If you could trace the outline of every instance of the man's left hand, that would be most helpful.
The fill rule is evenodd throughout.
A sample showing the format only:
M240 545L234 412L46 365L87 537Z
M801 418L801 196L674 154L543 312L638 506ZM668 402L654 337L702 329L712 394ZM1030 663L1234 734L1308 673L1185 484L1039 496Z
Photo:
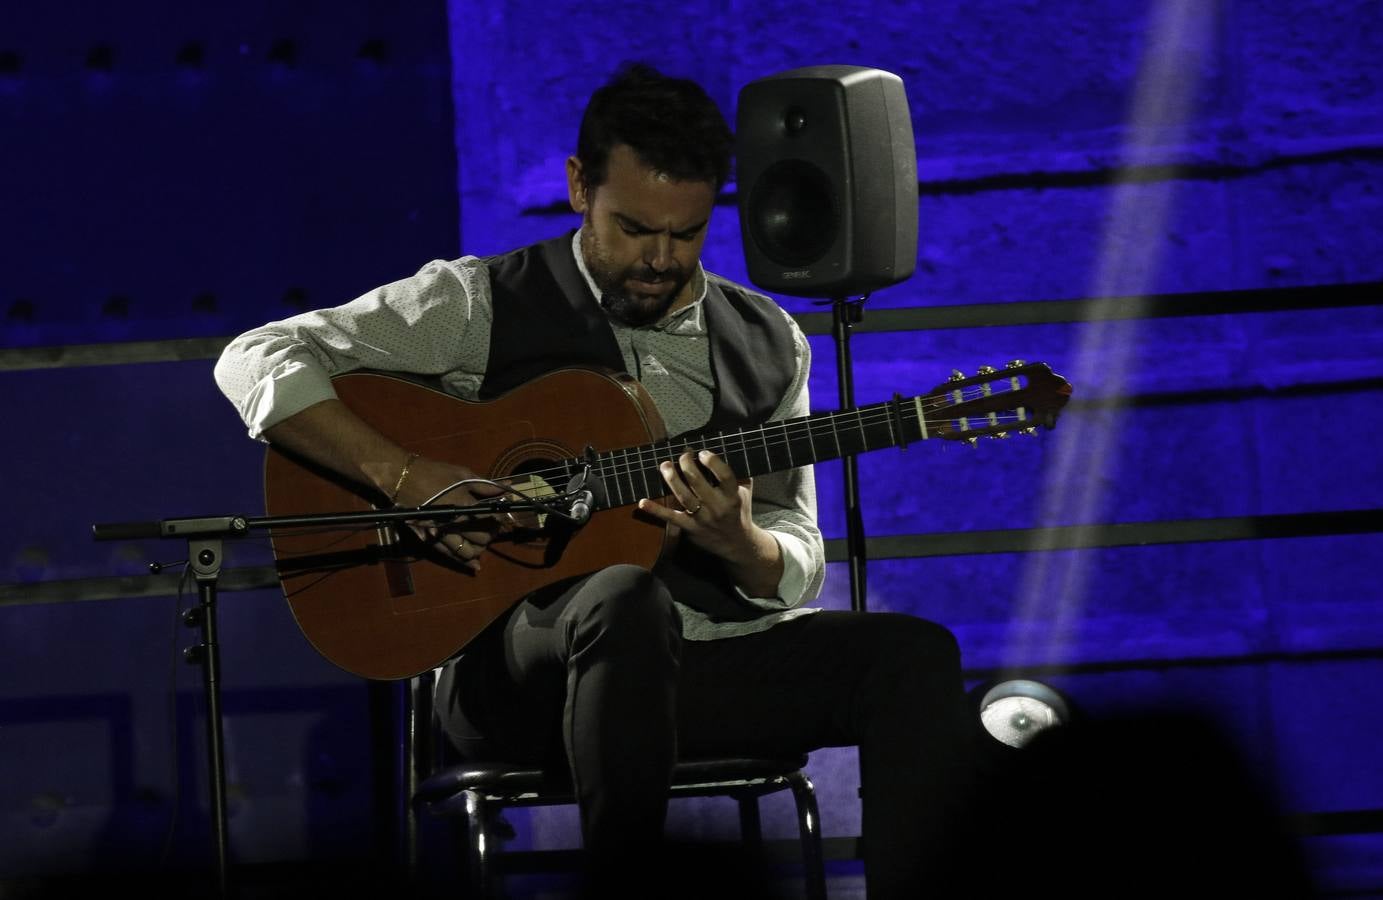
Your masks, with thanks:
M680 510L665 507L649 499L639 500L638 508L683 534L697 546L726 560L738 583L753 596L772 596L782 570L781 553L776 540L752 520L752 479L740 484L730 466L713 452L703 450L698 453L685 452L675 461L660 464L660 472Z

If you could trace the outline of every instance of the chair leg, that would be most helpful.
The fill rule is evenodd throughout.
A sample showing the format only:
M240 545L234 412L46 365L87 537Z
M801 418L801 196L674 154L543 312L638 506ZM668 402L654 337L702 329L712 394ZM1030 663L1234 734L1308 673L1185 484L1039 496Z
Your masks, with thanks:
M403 846L404 870L411 883L418 884L421 874L421 853L420 844L421 814L414 799L421 781L432 771L431 732L432 705L431 700L432 679L430 673L410 678L404 692L404 726L401 737L402 779L401 813L403 825Z
M470 896L478 898L488 898L492 896L489 867L489 834L487 828L487 812L485 799L480 792L473 790L464 791L467 822L467 854L468 874L471 887Z
M798 815L808 900L826 900L825 877L818 809L813 787L806 775L799 771L786 776L793 790Z
M759 800L758 795L740 795L738 799L741 839L743 844L751 848L754 853L758 853L762 846L762 833Z

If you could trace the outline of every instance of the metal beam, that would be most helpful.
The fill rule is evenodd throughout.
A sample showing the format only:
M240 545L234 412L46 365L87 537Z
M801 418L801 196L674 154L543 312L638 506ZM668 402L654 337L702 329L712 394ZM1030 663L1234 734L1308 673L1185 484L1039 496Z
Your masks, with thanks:
M859 333L871 333L1027 325L1359 307L1383 304L1383 281L1361 283L1121 297L930 306L870 310L852 330ZM217 358L230 337L182 339L0 349L0 371L178 361ZM798 313L794 317L808 335L831 334L831 312Z
M866 540L867 557L872 560L913 558L1224 541L1331 536L1383 532L1383 508L1308 513L1037 528L915 534L874 537ZM116 576L0 585L0 608L5 606L176 595L181 576L175 573L144 576ZM273 565L224 569L219 586L222 591L243 591L280 587ZM825 541L827 562L845 561L845 540L833 539Z
M866 541L866 553L870 560L912 558L1188 543L1359 534L1383 531L1383 509L1304 513L1037 528L915 534L872 537ZM846 560L845 539L826 540L826 556L828 563Z
M0 350L0 371L13 371L158 362L169 362L217 358L231 339L217 337L162 340L158 341L137 341L5 349Z
M908 331L1030 325L1292 311L1383 305L1383 282L1361 283L1250 290L1241 290L1101 298L1012 302L867 310L862 320L851 328L858 333ZM831 312L797 314L793 316L808 335L830 335L833 318Z

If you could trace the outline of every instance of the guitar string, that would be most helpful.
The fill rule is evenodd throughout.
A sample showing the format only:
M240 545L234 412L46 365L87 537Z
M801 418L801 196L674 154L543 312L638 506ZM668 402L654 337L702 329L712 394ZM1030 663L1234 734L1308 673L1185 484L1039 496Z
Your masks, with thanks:
M753 429L753 439L744 432L715 436L703 435L702 447L717 446L721 456L772 454L777 451L808 440L814 448L817 439L839 442L839 433L835 426L836 420L848 418L854 431L893 425L896 420L892 412L876 408L861 416L853 412L782 422L781 427ZM648 472L662 462L672 460L667 454L674 446L669 438L649 444L603 452L598 455L599 464L592 470L603 479L628 478L632 489L634 475L646 480ZM964 430L955 429L945 433L954 439L985 436L994 425L1007 426L1023 423L1033 426L1038 424L1035 418L1020 417L1015 413L996 412L991 424L988 412L969 417L978 420L978 426ZM569 473L569 464L584 462L579 459L569 459L551 468L526 471L524 475L534 475L546 479ZM942 431L939 420L929 420L937 434ZM908 424L916 425L916 416L911 416ZM624 490L616 484L616 489L622 497ZM680 446L690 449L690 443L682 442Z
M747 449L755 453L797 444L808 438L814 440L819 436L835 436L839 431L833 422L824 424L818 417L810 420L787 420L767 426L752 429L752 437L747 430L726 435L699 435L699 442L683 441L679 445L691 449L693 443L700 447L707 448L718 445L726 452L743 452ZM994 412L992 422L988 413L970 417L981 423L972 428L943 432L958 437L972 433L976 436L983 436L986 429L994 426L1025 423L1038 424L1033 417L1021 417L1016 413ZM881 412L850 417L850 430L856 432L896 424L897 418L890 414ZM659 442L604 452L612 458L617 454L640 454L672 449L671 438ZM933 436L941 431L940 420L929 420L929 424L935 427L929 429ZM628 471L615 464L614 471ZM912 419L904 424L915 424L916 420Z
M719 445L728 453L750 451L756 453L820 436L831 437L839 433L838 423L847 423L847 433L896 423L899 418L892 409L877 406L842 412L805 416L731 433L716 435L697 435L701 446ZM611 466L602 467L603 471L625 474L636 469L624 466L613 458L618 454L642 456L672 449L669 438L647 444L601 452L601 456L610 457ZM971 430L981 437L985 428L990 427L990 413L983 412L972 416L949 416L942 418L928 418L929 431L941 431L945 422L963 418L975 420L978 425L965 431L955 430L945 433L960 436ZM1016 412L994 411L994 423L1006 425L1027 422L1038 424L1034 417L1020 417ZM916 426L918 421L914 412L899 410L906 425ZM536 474L562 471L558 467ZM681 446L690 447L690 442L682 441Z
M804 417L728 434L696 436L698 446L720 445L727 452L761 452L766 446L771 449L819 436L830 437L841 432L837 425L843 421L847 424L846 433L895 424L898 418L889 410L872 409L854 413ZM947 435L963 436L969 431L980 437L992 424L1038 423L1034 417L1021 417L1015 412L994 411L992 423L988 412L966 417L955 416L944 419L928 419L929 431L935 433L943 432L945 422L963 418L975 420L978 424L971 429L945 431ZM671 438L643 445L601 452L614 466L606 466L604 471L627 472L614 457L619 454L655 454L672 448ZM917 417L904 415L904 424L916 426ZM679 446L690 447L692 442L683 440Z
M953 393L902 399L852 409L805 416L726 435L704 436L703 445L719 444L721 455L770 453L806 439L814 447L816 437L833 439L839 448L839 421L849 420L849 426L859 432L882 425L894 426L901 418L905 424L918 425L917 407L933 412L955 408L967 402L987 396L1002 398L1015 391L1009 390L987 395L982 388L960 388L961 400L956 400ZM646 482L648 470L666 459L659 456L673 447L670 438L644 445L603 452L597 458L608 459L608 463L594 468L601 479L626 477L634 488L632 475L637 474ZM996 412L971 416L985 424L967 431L954 430L948 433L958 438L970 432L976 437L985 435L984 429L997 423L1006 425L1035 420L1020 418L1016 413ZM570 459L546 469L524 471L524 476L535 476L547 481L570 472L570 464L582 460ZM341 531L339 526L309 526L277 528L296 536L318 532ZM499 487L525 500L529 497L501 480L476 479ZM953 415L932 419L923 415L929 425L940 431L942 423L962 417ZM427 506L458 485L450 485L420 506ZM350 532L367 530L375 526L367 525ZM624 454L623 462L615 460L615 454ZM624 491L615 485L622 498Z

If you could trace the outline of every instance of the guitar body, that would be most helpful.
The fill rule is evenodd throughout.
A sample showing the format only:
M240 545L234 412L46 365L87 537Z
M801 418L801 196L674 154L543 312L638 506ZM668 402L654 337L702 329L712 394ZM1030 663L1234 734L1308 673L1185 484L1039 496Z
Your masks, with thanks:
M928 394L683 438L674 446L647 391L628 375L572 367L549 373L491 402L470 403L395 375L359 371L332 379L340 399L368 423L412 453L467 466L483 476L504 481L531 501L589 490L590 519L578 527L555 514L493 537L476 573L418 539L405 524L349 530L339 524L341 514L368 514L387 499L271 447L266 458L265 488L268 517L334 517L331 531L312 521L277 522L272 537L278 575L299 626L319 653L347 671L372 679L404 679L447 662L517 600L547 585L624 562L651 569L672 542L660 520L636 512L638 499L669 500L658 466L693 445L718 454L740 479L928 439L970 442L1053 427L1072 387L1045 364L1012 361L1000 369L985 367L969 378L957 373Z
M372 679L404 679L446 662L520 598L545 585L624 562L652 568L669 540L662 524L626 505L596 511L581 528L563 524L498 536L481 559L481 571L474 574L412 537L405 526L349 531L273 532L273 549L285 596L300 627L318 652L347 671ZM467 466L490 478L515 477L562 459L582 458L588 446L598 451L647 443L665 438L662 420L644 389L631 377L585 369L565 369L548 374L488 403L468 402L397 376L374 373L351 373L332 380L340 399L365 421L409 451ZM368 511L386 500L310 464L270 447L265 468L266 510L271 517Z

